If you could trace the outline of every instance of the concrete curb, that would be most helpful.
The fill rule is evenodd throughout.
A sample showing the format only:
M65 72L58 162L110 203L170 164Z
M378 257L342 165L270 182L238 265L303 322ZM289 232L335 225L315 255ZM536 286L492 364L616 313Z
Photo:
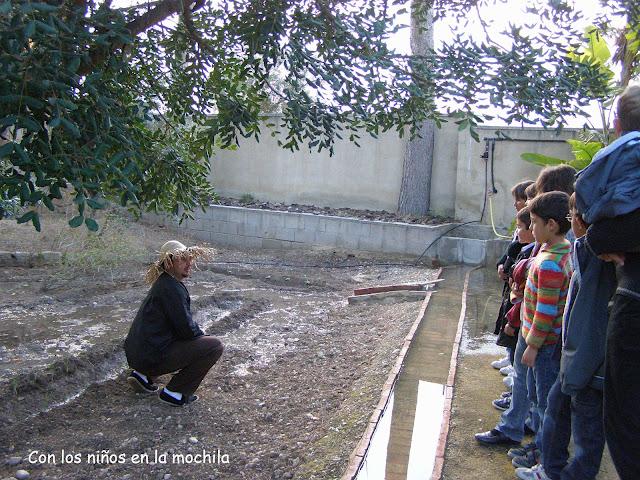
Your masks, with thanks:
M477 267L466 272L462 294L460 315L452 351L448 378L445 387L445 401L440 434L436 451L436 457L433 471L431 476L431 480L441 480L443 470L446 447L450 425L451 414L455 380L460 343L461 343L464 324L467 306L467 296L470 277L471 273L481 267Z
M383 386L380 400L369 420L367 427L360 440L351 454L347 468L340 480L353 480L357 474L369 446L379 420L385 410L389 400L391 392L401 370L404 360L417 330L424 318L431 297L434 291L428 290L426 296L421 305L419 312L404 341L395 363ZM436 278L439 278L442 273L442 267L437 272Z

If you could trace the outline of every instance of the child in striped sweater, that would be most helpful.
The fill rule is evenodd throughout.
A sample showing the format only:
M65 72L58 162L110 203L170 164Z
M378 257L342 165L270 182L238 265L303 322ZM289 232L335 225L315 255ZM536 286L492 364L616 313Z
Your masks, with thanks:
M569 196L563 192L553 191L538 195L529 205L533 235L541 246L540 251L530 265L524 295L521 332L527 346L522 356L522 363L531 368L536 388L536 399L530 399L536 403L541 424L544 419L548 394L558 375L561 360L554 353L559 340L562 327L562 319L572 272L570 259L571 243L564 238L571 226L570 221L567 217L569 213ZM548 478L541 467L534 472L534 476L520 476L520 472L516 471L519 478ZM537 446L541 444L539 432L536 439ZM544 451L540 462L543 466Z

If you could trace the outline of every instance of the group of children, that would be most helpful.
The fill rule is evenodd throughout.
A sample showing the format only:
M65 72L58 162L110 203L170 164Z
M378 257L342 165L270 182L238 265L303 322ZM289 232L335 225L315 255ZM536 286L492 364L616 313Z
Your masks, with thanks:
M617 140L599 152L587 168L579 172L566 165L545 168L535 181L521 182L512 189L517 216L514 238L498 266L498 274L505 282L502 303L496 324L497 343L507 348L508 356L491 364L507 375L505 382L511 390L492 402L495 408L503 411L495 429L474 435L481 445L512 445L508 453L519 479L594 479L598 473L606 440L618 473L623 480L640 478L640 412L638 408L640 397L640 86L634 86L627 89L619 99L616 122ZM533 442L520 446L526 433L534 434ZM569 442L573 438L573 458L569 454Z

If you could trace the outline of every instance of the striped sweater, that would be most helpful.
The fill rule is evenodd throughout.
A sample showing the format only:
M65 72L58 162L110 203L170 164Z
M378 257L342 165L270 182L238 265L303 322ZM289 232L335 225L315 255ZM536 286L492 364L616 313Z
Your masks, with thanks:
M572 271L570 257L571 245L569 241L564 240L550 247L544 244L537 255L531 262L524 292L522 334L528 345L538 348L544 345L553 345L558 342L562 326L562 318Z

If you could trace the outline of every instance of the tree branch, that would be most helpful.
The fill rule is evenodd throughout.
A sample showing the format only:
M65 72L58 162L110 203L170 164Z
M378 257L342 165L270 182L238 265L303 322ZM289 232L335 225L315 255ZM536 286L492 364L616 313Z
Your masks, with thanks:
M127 30L134 36L136 36L141 33L172 15L181 11L182 9L182 0L165 0L159 3L158 3L156 7L146 12L139 17L133 20L126 25Z
M185 3L182 10L183 20L185 27L190 38L204 51L211 53L213 53L209 45L206 40L200 34L195 26L193 21L192 12L200 8L204 5L204 0L197 0L192 9Z
M163 0L155 4L155 7L147 11L127 24L126 28L132 36L136 36L150 28L160 23L172 15L183 11L183 0ZM85 75L92 71L93 67L105 61L109 54L125 46L124 42L113 42L108 48L102 47L95 47L91 48L90 53L91 62L82 66L79 72L80 75ZM201 8L205 5L205 0L196 0L190 9L188 9L190 13Z

